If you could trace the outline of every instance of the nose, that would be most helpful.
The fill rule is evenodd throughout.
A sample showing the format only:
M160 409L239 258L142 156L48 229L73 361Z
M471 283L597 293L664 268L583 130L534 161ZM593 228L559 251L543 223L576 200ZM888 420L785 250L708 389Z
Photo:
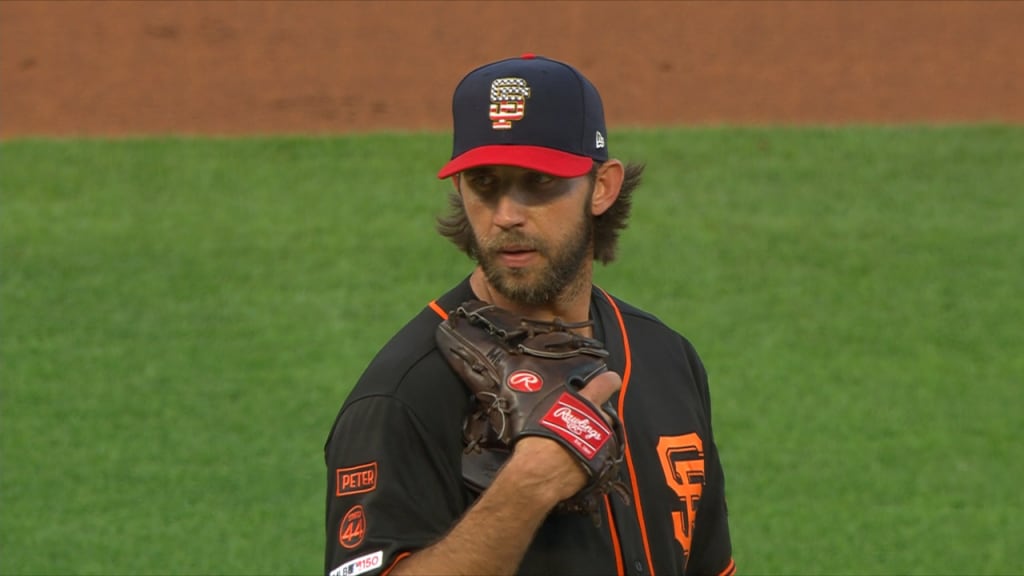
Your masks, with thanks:
M495 205L493 219L495 225L505 230L520 226L525 222L525 208L522 203L518 201L515 193L506 193L500 195Z

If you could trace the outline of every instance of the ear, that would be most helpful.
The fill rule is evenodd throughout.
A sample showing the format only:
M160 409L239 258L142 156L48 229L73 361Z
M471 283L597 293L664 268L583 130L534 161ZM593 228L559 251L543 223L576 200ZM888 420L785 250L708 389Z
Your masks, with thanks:
M591 201L591 213L595 216L599 216L608 210L615 202L619 196L624 177L624 168L622 162L616 159L612 159L605 162L599 169L596 177L594 190Z

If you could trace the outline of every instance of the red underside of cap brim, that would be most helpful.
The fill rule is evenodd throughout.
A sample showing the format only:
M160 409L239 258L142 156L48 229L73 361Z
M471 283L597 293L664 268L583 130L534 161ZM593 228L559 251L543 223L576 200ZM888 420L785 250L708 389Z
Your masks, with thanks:
M589 157L576 155L544 147L520 145L489 145L472 149L449 161L438 173L438 178L442 179L471 168L488 165L502 165L519 167L563 178L571 178L581 176L590 172L594 161Z

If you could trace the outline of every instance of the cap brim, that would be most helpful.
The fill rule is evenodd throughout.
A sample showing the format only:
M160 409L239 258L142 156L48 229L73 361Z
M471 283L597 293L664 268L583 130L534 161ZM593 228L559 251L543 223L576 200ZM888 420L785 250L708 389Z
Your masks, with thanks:
M545 147L518 145L488 145L472 149L452 159L438 172L438 178L442 179L471 168L488 165L503 165L520 167L562 178L571 178L585 175L591 171L594 160L590 157L576 155Z

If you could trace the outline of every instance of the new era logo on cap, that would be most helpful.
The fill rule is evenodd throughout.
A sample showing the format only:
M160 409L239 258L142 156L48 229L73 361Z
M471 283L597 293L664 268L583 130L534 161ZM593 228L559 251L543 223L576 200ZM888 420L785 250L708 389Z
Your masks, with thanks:
M578 71L566 63L528 54L521 56L485 65L469 73L456 88L452 106L454 125L452 158L437 174L440 179L473 167L494 164L518 166L561 177L575 177L589 173L594 161L605 162L608 158L603 107L597 88Z

